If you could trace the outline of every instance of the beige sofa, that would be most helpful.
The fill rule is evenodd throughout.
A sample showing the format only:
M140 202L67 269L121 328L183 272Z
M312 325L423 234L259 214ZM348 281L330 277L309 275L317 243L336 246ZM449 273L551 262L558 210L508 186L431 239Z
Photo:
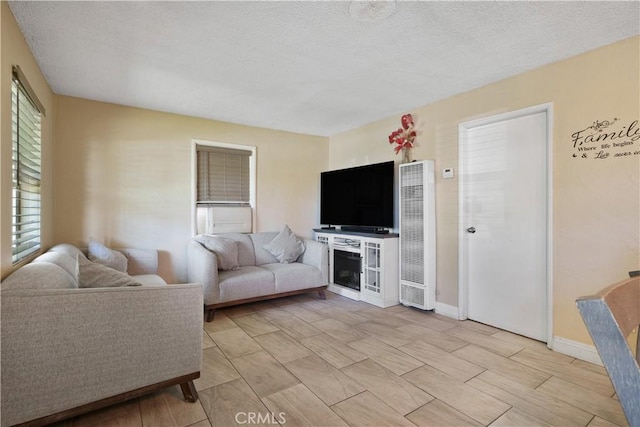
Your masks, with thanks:
M294 262L286 263L281 262L264 247L280 234L277 232L262 232L249 234L231 233L216 236L237 242L239 269L220 270L217 254L206 247L207 239L215 236L200 235L190 240L187 251L188 265L188 281L203 284L204 301L206 312L206 321L212 321L217 308L309 292L317 291L320 298L324 299L324 292L328 283L328 246L309 239L300 239L304 245L304 251Z
M36 426L51 423L169 386L180 385L186 400L197 401L197 394L192 381L200 376L202 328L202 289L199 284L167 285L157 274L157 250L123 250L128 259L128 272L141 286L107 287L79 288L76 273L78 256L85 257L75 246L63 244L57 246L11 274L0 285L1 309L1 425L6 426L29 422Z

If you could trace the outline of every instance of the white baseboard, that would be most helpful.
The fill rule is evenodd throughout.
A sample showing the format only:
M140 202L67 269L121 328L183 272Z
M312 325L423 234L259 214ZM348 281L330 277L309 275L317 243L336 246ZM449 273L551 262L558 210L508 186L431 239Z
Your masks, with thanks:
M438 314L439 314L458 320L458 307L453 306L446 304L438 302L436 302L435 305L435 309L434 311Z
M550 348L555 351L572 357L598 365L603 367L603 364L595 347L560 337L553 337Z

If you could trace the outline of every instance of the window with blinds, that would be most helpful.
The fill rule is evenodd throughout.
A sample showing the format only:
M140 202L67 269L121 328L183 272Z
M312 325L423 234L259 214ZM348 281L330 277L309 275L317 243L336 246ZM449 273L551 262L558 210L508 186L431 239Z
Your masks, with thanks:
M14 67L12 86L12 260L14 264L19 262L40 249L41 237L41 112L44 108L38 108L39 102L33 100L36 96L30 95L31 89L27 82L21 75L19 68Z
M250 206L250 165L251 151L203 145L196 145L197 161L197 205L219 205Z

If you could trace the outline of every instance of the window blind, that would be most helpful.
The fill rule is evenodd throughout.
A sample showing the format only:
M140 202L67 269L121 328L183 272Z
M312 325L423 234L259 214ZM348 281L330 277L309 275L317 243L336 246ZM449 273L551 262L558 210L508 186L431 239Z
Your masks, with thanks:
M250 163L251 151L201 145L197 145L197 200L198 204L249 206L250 202Z
M26 80L20 80L14 67L12 86L12 260L14 264L34 253L40 249L41 203L41 113L28 93Z

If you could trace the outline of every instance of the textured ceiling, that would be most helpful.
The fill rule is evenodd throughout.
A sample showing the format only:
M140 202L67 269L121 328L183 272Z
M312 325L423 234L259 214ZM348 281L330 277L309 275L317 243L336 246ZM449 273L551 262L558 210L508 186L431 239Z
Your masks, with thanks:
M396 114L638 34L640 30L640 2L626 2L306 2L237 2L121 2L11 1L10 7L54 93L262 127L325 136L348 130Z

